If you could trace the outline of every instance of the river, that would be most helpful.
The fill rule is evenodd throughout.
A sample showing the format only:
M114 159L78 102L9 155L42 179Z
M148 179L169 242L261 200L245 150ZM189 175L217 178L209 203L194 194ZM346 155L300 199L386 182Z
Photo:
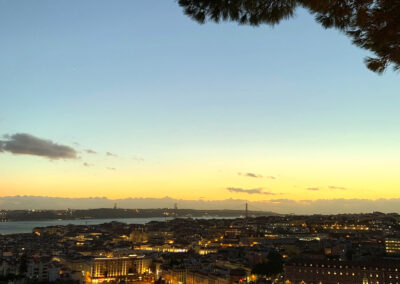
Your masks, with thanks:
M58 220L36 221L26 221L4 222L0 222L0 234L5 235L10 234L31 233L34 227L44 227L48 226L61 225L63 226L71 224L76 225L95 225L115 221L128 224L143 224L147 223L151 221L161 221L170 220L174 218L154 217L152 218L131 218L109 219L90 219L68 220ZM198 217L198 219L226 219L239 218L237 217Z

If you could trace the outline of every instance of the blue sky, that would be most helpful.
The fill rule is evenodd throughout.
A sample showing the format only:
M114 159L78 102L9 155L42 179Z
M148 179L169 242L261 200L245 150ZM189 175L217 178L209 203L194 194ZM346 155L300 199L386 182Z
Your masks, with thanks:
M398 157L399 93L399 75L390 70L381 76L368 71L363 62L366 52L352 45L348 38L335 30L323 30L306 11L298 10L295 18L273 27L263 26L257 28L228 23L199 25L184 15L176 2L171 0L164 1L44 0L0 0L0 63L0 134L27 133L68 145L79 144L82 148L92 148L100 152L110 151L124 157L137 155L153 165L179 162L182 167L204 163L205 156L222 165L236 158L236 163L262 156L280 157L284 160L298 157L296 164L307 163L310 157L326 157L326 161L339 157ZM27 162L19 156L7 155L0 164L1 168L17 162L19 166ZM29 167L35 167L35 161L29 160ZM264 167L274 172L272 164ZM20 192L29 193L29 186Z

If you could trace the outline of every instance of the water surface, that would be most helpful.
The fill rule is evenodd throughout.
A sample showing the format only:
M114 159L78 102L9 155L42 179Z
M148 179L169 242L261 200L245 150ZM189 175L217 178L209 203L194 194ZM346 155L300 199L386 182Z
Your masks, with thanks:
M31 233L35 227L44 227L48 226L61 225L63 226L71 224L74 225L94 225L106 223L116 221L123 223L130 224L143 224L147 223L151 221L161 221L170 220L174 218L155 217L150 218L128 218L106 219L90 219L68 220L59 220L37 221L26 221L4 222L0 222L0 234L4 235L8 234ZM229 219L236 218L238 217L196 217L199 219Z

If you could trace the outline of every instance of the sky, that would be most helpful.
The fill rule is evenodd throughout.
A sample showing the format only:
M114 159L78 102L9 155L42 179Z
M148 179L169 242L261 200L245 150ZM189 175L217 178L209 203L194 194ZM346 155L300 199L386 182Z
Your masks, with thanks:
M369 200L400 198L398 171L400 160L399 74L389 70L380 76L368 70L362 61L369 53L351 44L350 39L336 30L324 30L306 11L298 10L295 17L276 26L251 27L228 23L200 25L186 16L174 0L115 0L57 0L0 0L0 197L22 195L78 198L89 197L106 197L112 199L169 197L181 200L214 200L237 199L253 202L280 200L299 202L306 200L364 199Z

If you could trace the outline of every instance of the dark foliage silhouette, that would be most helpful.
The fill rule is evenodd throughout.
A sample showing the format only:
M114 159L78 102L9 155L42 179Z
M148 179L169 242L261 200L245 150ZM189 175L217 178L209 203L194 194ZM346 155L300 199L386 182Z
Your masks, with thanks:
M302 6L315 16L316 21L326 28L335 28L340 30L350 37L354 44L373 53L374 57L365 57L365 63L369 69L380 74L386 70L388 66L392 66L394 70L400 70L400 0L177 0L188 16L200 23L211 21L217 22L224 21L232 21L242 24L256 26L263 24L276 25L282 20L293 17L297 8Z
M269 277L275 276L283 272L283 259L281 255L275 250L271 250L268 255L267 257L267 261L255 265L252 270L252 274L254 274Z

